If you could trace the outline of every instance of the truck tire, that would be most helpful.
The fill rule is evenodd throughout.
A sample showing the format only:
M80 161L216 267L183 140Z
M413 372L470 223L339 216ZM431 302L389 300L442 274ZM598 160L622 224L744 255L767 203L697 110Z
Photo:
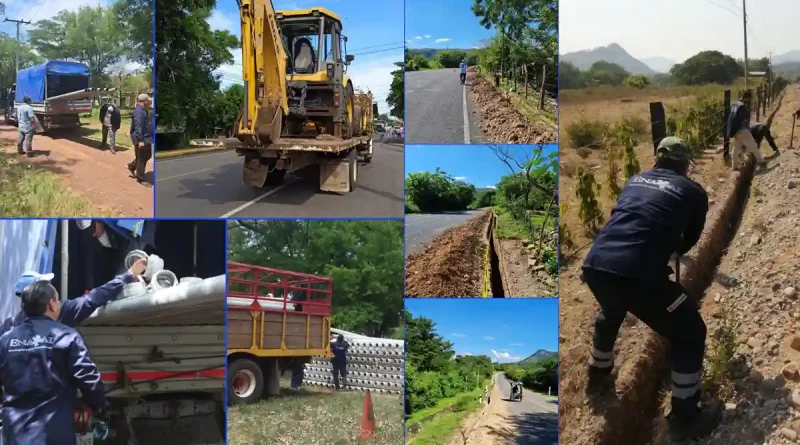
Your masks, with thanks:
M357 180L358 172L358 153L356 149L352 149L349 154L348 171L349 175L349 191L351 192L355 189Z
M352 136L357 137L362 136L363 131L362 126L362 111L360 105L354 105L353 111L352 132Z
M248 359L238 359L229 364L228 371L228 396L229 404L234 405L242 405L252 403L259 400L264 390L264 382L263 373L259 365Z
M283 181L286 174L286 169L274 169L274 164L270 164L269 168L273 169L268 173L266 178L265 185L275 186L282 185Z

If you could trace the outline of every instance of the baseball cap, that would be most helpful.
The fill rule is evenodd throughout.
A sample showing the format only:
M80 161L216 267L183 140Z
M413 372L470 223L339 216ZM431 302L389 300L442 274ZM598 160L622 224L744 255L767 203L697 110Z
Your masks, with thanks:
M37 281L51 281L54 277L53 273L44 274L40 274L36 272L32 271L27 271L18 279L15 285L15 295L20 296L25 288L31 284Z
M143 94L139 94L137 98L139 102L143 101L147 101L151 99L150 98L147 94L141 93Z
M691 148L689 146L683 139L673 136L669 136L662 139L659 144L657 150L657 158L662 159L669 159L681 162L690 162L692 158Z

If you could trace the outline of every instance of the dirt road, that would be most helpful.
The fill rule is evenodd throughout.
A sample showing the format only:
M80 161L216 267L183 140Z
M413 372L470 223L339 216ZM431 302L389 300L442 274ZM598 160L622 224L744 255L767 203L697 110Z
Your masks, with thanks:
M526 392L521 402L509 402L510 384L502 374L495 374L494 386L491 392L491 402L464 422L461 430L456 432L447 445L545 445L558 444L558 426L557 401L548 399L535 393Z
M133 150L119 150L115 156L106 150L98 150L99 143L82 136L84 132L82 128L63 130L50 136L35 135L32 147L37 154L34 158L19 157L20 162L29 163L58 175L72 191L86 199L108 216L125 217L153 217L153 188L141 185L129 176L126 164L134 159ZM12 126L0 125L0 146L5 153L12 155L16 152L18 129ZM153 171L151 162L145 176L152 185Z

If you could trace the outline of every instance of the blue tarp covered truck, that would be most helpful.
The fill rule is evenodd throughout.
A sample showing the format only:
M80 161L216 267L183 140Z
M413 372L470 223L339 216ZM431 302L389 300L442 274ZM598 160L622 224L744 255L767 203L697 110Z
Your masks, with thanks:
M225 222L218 221L87 220L0 220L0 322L20 312L20 300L14 293L15 282L24 271L55 274L53 284L63 299L71 299L105 283L127 268L127 253L137 249L160 256L165 267L181 280L169 287L158 279L160 287L139 295L120 292L113 301L98 309L77 327L101 373L111 407L111 433L106 441L92 440L84 422L90 415L76 416L77 443L99 445L223 445L226 353L225 344ZM76 413L88 413L80 402L75 405Z
M16 83L8 92L8 102L4 115L6 123L16 124L16 110L26 95L32 99L32 106L42 126L39 130L44 131L55 128L76 127L80 125L80 114L91 113L93 102L99 94L114 90L105 88L90 88L90 70L84 63L56 60L50 60L43 64L17 71Z

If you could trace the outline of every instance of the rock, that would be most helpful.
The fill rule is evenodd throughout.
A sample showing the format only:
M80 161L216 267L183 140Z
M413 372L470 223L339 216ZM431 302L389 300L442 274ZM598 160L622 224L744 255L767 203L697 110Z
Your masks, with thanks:
M750 373L749 378L753 383L759 384L764 380L764 376L763 375L760 371L756 370L752 370Z
M790 287L786 287L783 291L784 296L791 299L795 299L797 294L796 290L794 287L788 286Z
M715 303L719 303L721 300L721 295L718 293L717 293L714 298L714 301Z
M787 364L782 368L781 373L787 380L797 381L800 380L800 372L798 371L798 367L796 363L792 362Z
M748 340L747 343L751 348L760 348L763 344L763 342L753 337Z
M788 181L788 189L795 189L797 187L797 183L794 181L790 181L792 180Z
M750 241L750 246L752 247L758 245L762 240L760 235L759 234L755 234L751 236Z
M777 387L777 384L775 380L771 378L767 379L764 379L759 386L760 391L766 395L769 395L773 393Z
M780 430L780 434L784 437L788 439L793 441L797 439L797 432L788 428L781 428Z
M734 403L727 402L729 403L725 403L725 410L729 412L736 411L738 407L736 407L738 406Z
M787 403L791 406L796 409L800 409L800 389L794 389L787 397Z

